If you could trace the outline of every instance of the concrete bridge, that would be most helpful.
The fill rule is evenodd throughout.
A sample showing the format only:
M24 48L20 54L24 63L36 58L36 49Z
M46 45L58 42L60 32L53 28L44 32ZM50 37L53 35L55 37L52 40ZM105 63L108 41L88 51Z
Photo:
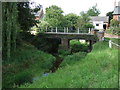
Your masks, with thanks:
M94 43L99 40L97 34L96 36L96 32L93 32L89 30L88 31L87 33L82 32L81 34L79 29L78 28L77 32L71 33L72 32L68 32L70 30L67 30L67 31L66 33L64 29L63 32L59 32L59 30L57 29L53 32L52 30L46 31L48 32L39 33L39 36L43 38L52 38L61 39L61 43L60 47L65 50L69 49L69 41L73 39L76 39L85 40L89 42L89 48L91 51L92 47L93 43Z

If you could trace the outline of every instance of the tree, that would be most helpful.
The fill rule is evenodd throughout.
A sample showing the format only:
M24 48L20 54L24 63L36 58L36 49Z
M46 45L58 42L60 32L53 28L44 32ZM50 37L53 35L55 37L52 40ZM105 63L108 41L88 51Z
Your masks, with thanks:
M117 20L111 19L110 24L110 26L114 27L118 27L120 22Z
M87 12L88 15L91 16L98 16L100 13L99 9L97 9L97 3L94 7L93 5L92 8L90 8Z
M9 60L11 55L11 52L15 51L16 47L16 43L17 31L19 29L18 26L17 18L18 16L17 3L13 2L15 3L11 2L8 2L10 3L3 2L5 3L2 3L2 12L3 16L2 23L3 27L2 28L2 37L3 35L2 39L3 43L2 44L2 51L4 52L3 55L3 59L5 60Z
M36 26L38 22L39 21L35 20L35 17L34 13L35 13L41 9L41 5L36 6L36 8L35 9L31 9L30 4L33 4L29 2L19 2L18 4L17 2L18 14L18 21L20 25L21 30L25 32L29 31L31 27L35 26L35 24Z
M90 19L88 14L83 11L80 13L80 16L77 22L77 27L81 28L82 29L88 28L92 28L95 27L91 24L89 22Z
M52 28L58 27L62 27L65 25L63 23L64 19L63 12L61 8L55 5L53 5L48 8L46 8L45 21L47 21L49 23L50 27L54 27Z
M65 18L67 23L67 27L72 27L70 28L75 29L77 25L77 21L79 16L75 15L77 14L71 13L66 15L65 14Z
M111 20L113 17L113 11L106 13L106 16L109 16L109 25Z

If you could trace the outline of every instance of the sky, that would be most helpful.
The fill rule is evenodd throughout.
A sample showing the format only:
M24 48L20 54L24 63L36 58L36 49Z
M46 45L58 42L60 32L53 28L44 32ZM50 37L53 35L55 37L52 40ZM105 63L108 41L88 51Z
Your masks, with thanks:
M64 14L73 13L77 14L78 15L79 15L81 11L86 11L93 6L97 4L97 8L99 9L101 14L98 16L105 16L107 12L113 11L114 9L114 4L115 0L31 0L37 3L35 4L41 4L43 7L44 12L45 12L45 8L51 6L52 5L56 5L60 7L61 7L61 8L64 12ZM119 1L120 1L120 0L117 0L116 1L116 5L118 2Z

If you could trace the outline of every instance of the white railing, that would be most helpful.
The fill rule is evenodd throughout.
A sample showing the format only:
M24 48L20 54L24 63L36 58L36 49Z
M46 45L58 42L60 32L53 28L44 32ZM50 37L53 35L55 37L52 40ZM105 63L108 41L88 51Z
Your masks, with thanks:
M82 29L78 28L74 30L71 29L67 27L61 28L56 28L58 27L54 28L48 28L46 27L45 29L41 28L38 29L40 29L39 32L41 30L46 32L57 33L79 33L77 34L82 33L91 33L92 28L91 30L91 28L87 29Z
M120 45L119 45L115 43L110 40L109 41L109 48L112 48L112 44L120 48Z

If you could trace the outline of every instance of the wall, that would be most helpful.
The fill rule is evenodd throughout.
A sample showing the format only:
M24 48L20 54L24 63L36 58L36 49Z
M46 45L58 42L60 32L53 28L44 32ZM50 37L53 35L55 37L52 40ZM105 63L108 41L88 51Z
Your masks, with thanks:
M93 21L93 25L94 25L96 29L103 29L103 21ZM96 24L99 24L99 26L96 26Z

